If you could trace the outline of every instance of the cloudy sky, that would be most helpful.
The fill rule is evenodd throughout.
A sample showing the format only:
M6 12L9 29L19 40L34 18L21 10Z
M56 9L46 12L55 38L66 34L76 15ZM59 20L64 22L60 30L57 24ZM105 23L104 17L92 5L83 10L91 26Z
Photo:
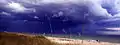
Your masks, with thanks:
M19 32L28 32L45 33L62 33L67 32L68 34L71 30L72 33L78 33L82 32L83 29L84 31L84 33L92 34L96 33L95 34L114 35L120 35L119 30L120 30L119 26L120 28L120 1L118 0L66 0L68 1L64 0L28 0L1 0L0 3L0 30L2 31Z

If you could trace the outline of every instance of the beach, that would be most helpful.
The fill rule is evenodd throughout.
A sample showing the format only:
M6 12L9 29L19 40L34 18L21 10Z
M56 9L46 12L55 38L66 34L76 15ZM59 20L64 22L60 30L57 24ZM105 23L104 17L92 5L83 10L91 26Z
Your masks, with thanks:
M92 40L87 40L75 39L69 38L55 37L46 36L38 35L34 35L22 33L18 33L8 32L0 32L0 37L1 35L0 40L0 45L120 45L119 43L103 42L101 41L94 40L90 39Z

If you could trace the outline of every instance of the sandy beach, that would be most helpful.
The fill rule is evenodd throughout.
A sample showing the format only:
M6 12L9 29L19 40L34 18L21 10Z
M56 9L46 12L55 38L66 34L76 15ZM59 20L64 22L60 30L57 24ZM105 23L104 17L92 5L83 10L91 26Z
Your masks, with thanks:
M63 45L117 45L117 43L113 43L105 42L99 42L95 40L83 40L75 39L63 38L50 37L47 37L47 39L51 40L53 42ZM119 43L119 45L120 45L120 44Z
M88 40L74 39L66 38L52 37L47 36L33 35L29 34L17 33L4 32L0 32L0 37L1 35L0 40L0 45L120 45L120 44L116 43L104 42L99 41L101 42L99 42L95 40Z

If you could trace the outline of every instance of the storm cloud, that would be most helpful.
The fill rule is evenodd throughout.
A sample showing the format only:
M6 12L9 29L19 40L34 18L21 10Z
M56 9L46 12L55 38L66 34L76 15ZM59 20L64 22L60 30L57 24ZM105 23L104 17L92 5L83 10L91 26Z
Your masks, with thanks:
M114 25L119 25L120 15L120 1L118 0L66 0L68 1L62 0L28 0L30 1L26 0L1 0L0 5L1 3L0 10L0 19L1 29L4 30L5 28L9 28L5 30L10 30L17 31L15 30L19 29L19 31L24 32L25 29L26 32L31 30L32 32L36 31L40 32L39 31L41 28L41 32L48 32L50 31L47 31L48 30L50 29L49 24L49 20L52 20L50 21L52 25L54 30L60 30L55 32L60 32L64 27L67 31L68 28L72 28L72 29L74 32L83 30L80 28L85 27L85 30L92 30L92 31L101 29L105 29L111 27L117 27L115 26ZM44 26L47 25L47 26L48 27ZM47 29L43 29L45 28L46 27L46 28ZM116 26L118 27L120 26ZM45 31L44 30L47 30L46 31ZM7 24L9 25L6 25ZM31 26L28 26L29 25ZM17 26L19 27L16 27ZM92 26L94 27L91 27ZM34 28L31 28L32 27ZM97 28L94 28L95 27Z

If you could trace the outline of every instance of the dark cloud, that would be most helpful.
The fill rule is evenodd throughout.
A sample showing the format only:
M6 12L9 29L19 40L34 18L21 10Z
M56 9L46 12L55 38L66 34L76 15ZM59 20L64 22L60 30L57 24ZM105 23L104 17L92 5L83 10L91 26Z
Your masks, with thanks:
M110 1L106 0L105 1L103 0L95 0L97 1L89 0L90 1L85 0L83 1L81 0L77 1L79 0L60 1L59 3L56 1L49 1L43 0L37 3L31 3L28 1L11 1L13 0L9 1L6 0L1 3L2 2L0 2L2 6L0 6L0 30L5 31L5 30L7 31L24 32L36 32L40 33L38 32L45 33L43 32L50 33L51 28L55 34L57 32L63 33L62 30L65 29L65 31L69 32L70 30L71 29L73 33L80 32L84 29L86 32L92 33L96 33L96 30L101 31L102 31L109 27L114 27L119 24L119 6L118 2L120 2L120 1L116 0L108 0ZM11 8L8 7L8 4L5 3L10 3L10 2L20 5L18 4L22 5L18 7L22 7L23 9L22 11L17 9L20 9L17 7L14 8L16 9L10 9L15 6L11 6ZM70 3L67 2L72 2ZM119 27L118 25L117 27Z

